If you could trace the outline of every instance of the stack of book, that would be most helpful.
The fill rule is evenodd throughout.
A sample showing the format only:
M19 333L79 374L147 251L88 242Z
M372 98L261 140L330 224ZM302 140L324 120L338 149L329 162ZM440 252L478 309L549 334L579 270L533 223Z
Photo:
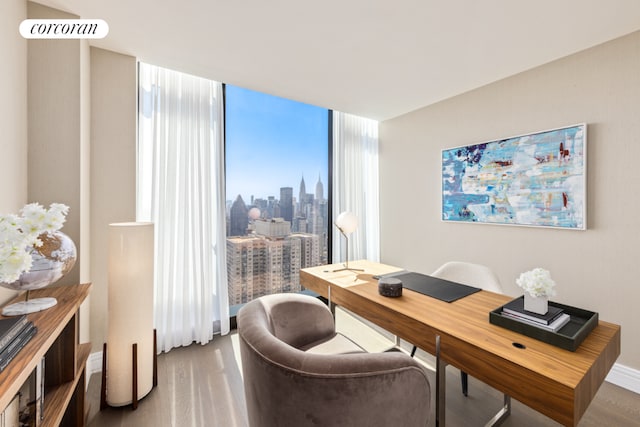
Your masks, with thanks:
M568 323L571 318L569 314L564 312L563 308L549 305L548 312L544 315L525 310L524 307L524 298L520 297L510 302L502 307L502 315L515 320L550 331L556 332Z
M36 333L37 329L33 323L29 321L26 315L22 316L0 319L0 373L4 370L10 362L29 341Z

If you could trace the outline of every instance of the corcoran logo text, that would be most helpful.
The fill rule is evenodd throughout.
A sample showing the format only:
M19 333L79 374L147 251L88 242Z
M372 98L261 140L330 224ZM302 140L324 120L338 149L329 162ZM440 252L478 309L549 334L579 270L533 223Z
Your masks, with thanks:
M100 19L28 19L21 22L19 29L20 33L24 38L31 39L100 39L105 37L109 31L109 26L104 20Z

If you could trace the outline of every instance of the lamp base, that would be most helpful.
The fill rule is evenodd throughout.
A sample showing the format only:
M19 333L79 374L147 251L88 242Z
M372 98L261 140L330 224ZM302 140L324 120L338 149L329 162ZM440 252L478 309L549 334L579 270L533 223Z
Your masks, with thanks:
M27 314L42 311L52 307L57 304L56 298L50 297L46 297L42 298L37 298L18 302L7 306L3 308L2 313L3 316L15 316Z
M137 409L139 400L138 393L138 358L137 343L132 343L132 351L131 358L132 364L131 393L131 401L121 404L112 404L107 402L107 343L103 344L101 389L100 398L100 409L101 411L109 407L120 407L130 405L133 410ZM150 391L158 385L157 368L157 337L156 328L153 331L153 351L152 384L151 389L139 398L147 396Z
M350 268L347 263L344 268L337 269L332 271L333 272L348 271L359 272L363 272L366 270L362 269L354 268Z

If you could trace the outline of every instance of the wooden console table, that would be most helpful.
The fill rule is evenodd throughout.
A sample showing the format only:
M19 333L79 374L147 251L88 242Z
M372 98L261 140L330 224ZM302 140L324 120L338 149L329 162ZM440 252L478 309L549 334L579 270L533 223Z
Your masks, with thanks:
M37 416L36 425L41 427L58 426L85 426L85 370L91 347L89 343L79 344L79 307L89 294L91 284L50 287L31 291L31 297L55 297L59 303L50 309L27 315L37 328L37 333L17 355L0 375L0 411L4 410L35 370L41 377L42 361L44 357L44 406L41 420ZM9 303L25 299L23 294Z

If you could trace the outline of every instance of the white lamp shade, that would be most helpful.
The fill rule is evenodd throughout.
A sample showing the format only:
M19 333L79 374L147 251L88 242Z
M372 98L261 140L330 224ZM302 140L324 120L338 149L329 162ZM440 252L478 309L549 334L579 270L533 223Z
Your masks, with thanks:
M153 388L153 336L154 332L153 322L154 234L154 223L142 223L131 222L109 224L108 318L107 359L107 403L111 406L122 406L132 403L132 345L137 343L137 366L138 400L143 397Z
M358 217L351 212L346 211L339 214L335 222L337 227L340 228L343 233L348 234L353 233L357 229L358 225Z

